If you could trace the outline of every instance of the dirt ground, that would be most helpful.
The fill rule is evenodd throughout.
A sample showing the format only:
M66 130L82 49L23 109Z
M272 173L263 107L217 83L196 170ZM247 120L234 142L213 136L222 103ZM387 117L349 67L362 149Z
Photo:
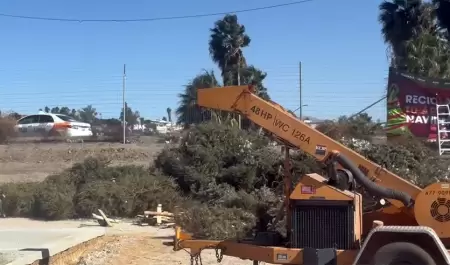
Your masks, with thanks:
M5 182L13 182L40 181L49 175L60 171L69 167L74 163L81 161L90 156L97 155L102 155L106 156L111 160L112 164L135 164L148 165L152 162L153 158L166 144L158 143L158 138L154 137L141 137L140 143L129 144L125 145L118 143L17 143L6 145L0 145L0 183Z
M123 220L122 222L107 229L104 239L107 243L104 248L91 251L79 261L77 265L147 265L174 264L190 264L190 256L187 252L182 250L175 252L171 249L173 248L164 242L171 242L174 232L171 228L160 229L156 227L148 226L141 226L133 225L131 220ZM22 218L0 218L0 227L4 227L13 228L17 227L38 228L44 229L47 228L72 228L87 229L96 223L90 220L74 220L47 222L36 221ZM206 250L202 252L202 264L207 265L218 264L216 259L214 250ZM252 264L251 261L224 256L221 264L226 265L247 265Z
M166 239L160 239L160 237L154 237L150 235L142 234L137 235L126 235L116 236L112 238L112 242L108 244L106 248L100 251L95 251L90 253L76 265L149 265L172 264L191 264L190 259L190 254L182 250L174 252L171 247L162 244L170 240ZM214 250L204 250L201 255L202 263L198 263L198 265L207 265L218 264ZM220 264L227 265L248 265L253 263L247 260L247 261L232 257L224 257ZM195 261L192 265L197 265Z

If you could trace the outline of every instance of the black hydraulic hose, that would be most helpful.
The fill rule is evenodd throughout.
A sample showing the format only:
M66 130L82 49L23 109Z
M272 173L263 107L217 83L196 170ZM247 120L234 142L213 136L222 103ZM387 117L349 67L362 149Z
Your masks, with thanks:
M353 162L342 154L338 153L335 156L336 161L351 172L356 180L358 182L365 188L366 188L369 193L375 196L388 199L392 199L400 201L407 207L411 207L414 203L414 201L411 196L406 193L392 189L380 186L370 180L365 176Z

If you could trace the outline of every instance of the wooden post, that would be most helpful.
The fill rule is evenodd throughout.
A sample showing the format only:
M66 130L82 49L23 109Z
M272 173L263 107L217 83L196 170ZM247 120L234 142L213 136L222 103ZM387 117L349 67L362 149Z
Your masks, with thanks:
M157 206L157 210L155 211L159 214L156 217L157 224L158 226L162 224L162 216L160 215L162 212L162 204L158 204Z
M288 240L290 240L291 234L291 211L290 200L289 198L292 191L292 184L291 167L291 163L289 153L289 147L285 146L284 150L285 154L284 169L284 187L285 199L286 221L286 226L287 236Z

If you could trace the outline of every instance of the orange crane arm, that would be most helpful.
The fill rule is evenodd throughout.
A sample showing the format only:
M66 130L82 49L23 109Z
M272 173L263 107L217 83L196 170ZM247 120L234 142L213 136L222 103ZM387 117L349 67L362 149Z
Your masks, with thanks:
M389 171L377 164L372 162L356 152L318 131L292 115L279 105L274 102L270 102L266 101L254 94L251 86L228 86L202 89L198 89L197 94L197 104L202 107L233 112L241 113L250 120L272 133L281 139L315 157L318 161L324 161L331 155L333 151L337 151L345 156L355 163L362 172L367 176L374 179L378 185L404 192L414 198L421 192L420 188ZM395 207L402 208L403 204L399 201L395 200L389 200Z

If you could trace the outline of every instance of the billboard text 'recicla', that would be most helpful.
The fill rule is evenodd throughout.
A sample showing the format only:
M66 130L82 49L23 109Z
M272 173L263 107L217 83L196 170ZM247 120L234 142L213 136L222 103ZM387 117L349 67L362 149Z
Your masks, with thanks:
M436 104L450 104L450 80L435 79L423 78L406 74L391 68L389 74L387 97L387 121L386 130L387 136L396 136L406 134L411 134L417 137L435 140L437 135L437 127Z

